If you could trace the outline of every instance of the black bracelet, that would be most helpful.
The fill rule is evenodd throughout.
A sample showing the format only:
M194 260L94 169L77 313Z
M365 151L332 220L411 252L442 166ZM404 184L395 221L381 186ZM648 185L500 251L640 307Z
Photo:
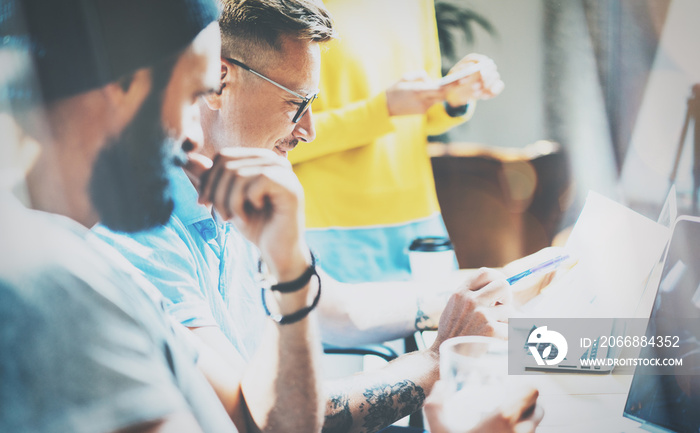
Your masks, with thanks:
M444 103L444 107L447 114L451 117L460 117L466 115L467 112L469 108L469 104L468 103L466 104L461 106L453 107L450 105L445 101Z
M318 281L318 292L311 305L303 308L294 313L287 315L277 314L273 314L270 312L266 302L265 287L261 288L261 292L262 304L265 312L272 320L281 325L291 324L299 321L306 317L318 304L321 294L321 280L313 264L308 268L313 270L313 275L315 275Z
M310 266L306 269L302 275L296 279L291 281L280 283L275 284L270 286L270 290L279 292L284 293L289 293L297 291L301 289L307 285L313 275L318 275L315 267L316 261L313 253L310 253L311 257L311 262Z

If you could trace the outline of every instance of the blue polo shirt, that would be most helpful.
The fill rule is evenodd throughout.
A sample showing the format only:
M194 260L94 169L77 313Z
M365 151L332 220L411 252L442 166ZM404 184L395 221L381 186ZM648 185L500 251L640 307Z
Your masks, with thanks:
M237 349L245 360L249 360L259 342L266 319L260 300L260 289L255 279L255 272L260 254L256 247L241 235L233 225L221 219L218 215L197 202L198 192L180 168L171 171L169 176L171 193L175 204L173 214L166 225L138 233L121 233L112 231L101 225L94 227L93 232L120 252L158 288L169 302L165 309L186 327L218 326Z

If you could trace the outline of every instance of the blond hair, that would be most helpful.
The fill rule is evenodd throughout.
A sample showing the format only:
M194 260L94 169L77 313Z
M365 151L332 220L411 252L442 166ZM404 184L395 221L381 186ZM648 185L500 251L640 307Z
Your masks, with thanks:
M222 38L222 55L244 61L258 60L257 64L264 61L261 57L272 50L279 52L282 46L281 37L286 36L299 40L321 43L334 38L336 34L330 14L323 6L310 0L222 0L222 12L219 22Z

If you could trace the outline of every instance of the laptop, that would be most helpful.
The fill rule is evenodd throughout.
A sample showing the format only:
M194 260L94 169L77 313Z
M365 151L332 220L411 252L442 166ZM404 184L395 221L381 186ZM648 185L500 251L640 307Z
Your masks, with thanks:
M592 322L588 320L585 329L581 329L581 323L576 323L567 319L561 320L552 319L547 322L573 341L577 341L581 338L596 334L599 338L593 338L590 345L584 348L574 345L569 345L566 356L563 361L552 365L537 363L533 356L528 356L524 364L525 370L572 372L603 374L612 372L618 365L611 363L601 362L608 359L613 360L619 358L624 349L621 345L608 345L609 337L624 337L631 332L636 334L643 331L646 324L634 319L622 318L601 318ZM646 283L638 299L631 299L630 302L637 302L634 317L648 318L668 248L667 244L646 278ZM673 184L667 195L657 220L658 224L670 229L677 217L676 191ZM556 359L557 354L557 348L546 343L541 343L533 347L530 337L539 326L528 326L527 336L523 338L524 344L523 349L526 354L534 350L541 354L546 350L550 359ZM525 331L520 329L520 334Z
M647 346L641 349L640 358L655 359L682 359L683 366L640 366L636 368L625 406L624 417L640 422L642 429L654 432L700 432L700 218L681 216L676 221L664 264L646 331L646 338L670 337L670 344Z

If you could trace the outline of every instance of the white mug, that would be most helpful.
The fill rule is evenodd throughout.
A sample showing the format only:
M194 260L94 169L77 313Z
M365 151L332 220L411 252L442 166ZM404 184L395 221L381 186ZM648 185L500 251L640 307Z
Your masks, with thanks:
M408 250L411 273L415 280L431 280L443 278L453 272L456 268L456 257L451 243L449 239L445 237L423 237L413 240Z

